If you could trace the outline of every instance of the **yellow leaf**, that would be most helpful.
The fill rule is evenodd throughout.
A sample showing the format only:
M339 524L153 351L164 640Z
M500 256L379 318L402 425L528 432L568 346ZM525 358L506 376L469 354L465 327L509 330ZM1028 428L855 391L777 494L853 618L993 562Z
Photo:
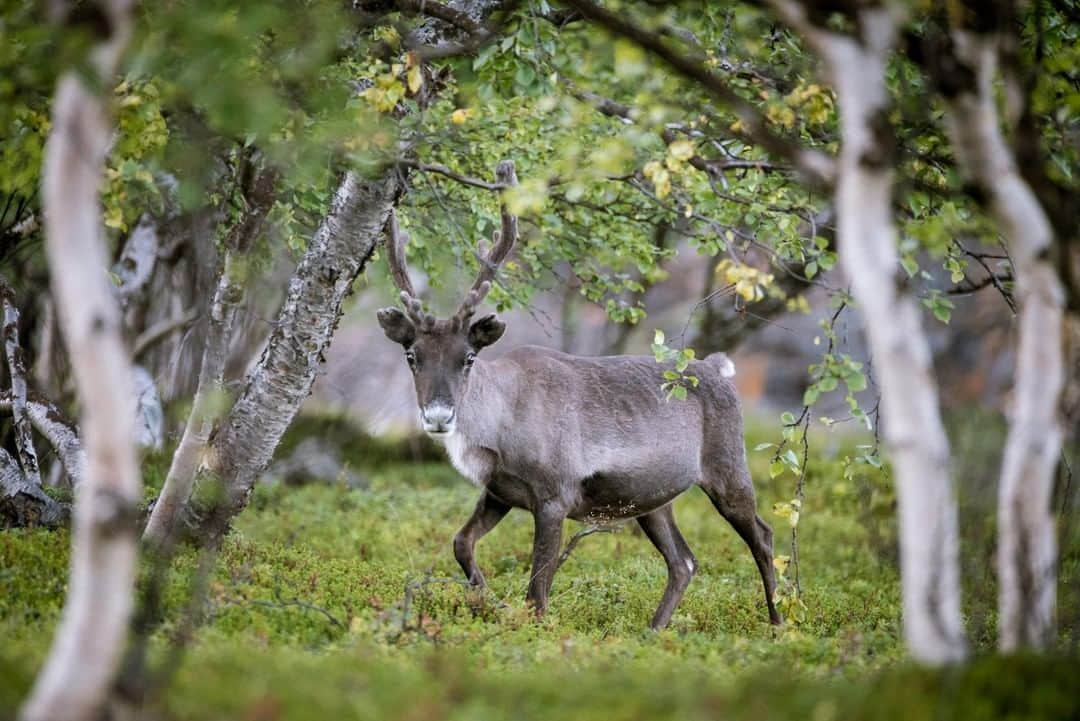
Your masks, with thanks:
M407 85L411 93L416 94L421 89L423 82L422 72L420 65L414 65L408 70L407 77Z
M669 147L668 150L671 156L678 160L685 161L694 156L695 152L695 147L692 141L685 139L675 140Z
M619 77L632 77L644 73L647 68L645 52L636 44L626 40L620 39L615 42L614 50L615 72Z
M122 212L119 207L108 208L104 217L104 224L108 227L120 230L126 229L126 226L123 220Z
M458 125L464 124L472 114L471 109L465 109L459 108L454 111L451 116L451 120L453 124Z
M773 563L774 567L780 575L784 575L790 563L790 556L781 554L774 556Z
M661 199L665 198L671 192L671 184L669 170L661 168L653 173L652 179L657 197Z

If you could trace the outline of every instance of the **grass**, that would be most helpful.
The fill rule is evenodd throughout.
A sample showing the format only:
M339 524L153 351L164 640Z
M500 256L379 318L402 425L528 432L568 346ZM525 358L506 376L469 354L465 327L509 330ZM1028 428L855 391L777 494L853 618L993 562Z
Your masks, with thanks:
M1075 695L1067 693L1075 661L1050 658L985 659L962 670L931 672L906 666L900 635L899 575L895 563L892 494L887 480L877 475L840 479L841 446L827 456L816 443L799 530L804 616L777 630L768 625L760 581L747 548L696 489L676 502L676 517L701 566L668 630L655 634L646 627L667 580L663 561L635 526L585 538L556 577L548 616L536 622L523 604L531 544L531 518L514 511L477 546L491 589L482 593L463 586L450 547L451 537L470 512L478 493L443 462L390 462L381 450L363 470L372 479L369 490L350 490L337 484L261 487L229 538L210 581L203 625L171 684L152 708L163 719L265 719L710 718L794 718L818 721L852 718L1063 718L1080 713ZM10 718L44 656L63 601L69 540L66 532L21 530L0 533L0 719ZM165 596L166 622L153 640L155 658L161 658L183 612L197 554L185 550L170 573ZM792 478L767 479L768 452L751 453L762 515L775 527L777 553L788 552L788 521L769 512L774 502L790 499ZM360 465L368 453L354 447L346 455Z

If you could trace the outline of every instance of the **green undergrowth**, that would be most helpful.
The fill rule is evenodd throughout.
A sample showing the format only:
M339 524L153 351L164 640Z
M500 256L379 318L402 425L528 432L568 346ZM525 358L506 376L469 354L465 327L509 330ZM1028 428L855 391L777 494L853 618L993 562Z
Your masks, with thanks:
M777 630L768 625L758 573L744 544L697 489L678 499L674 513L701 566L668 630L655 634L646 627L666 582L663 560L633 524L584 538L556 576L548 616L536 622L525 607L532 525L527 513L513 512L479 544L477 554L491 587L486 593L464 587L451 551L451 537L471 511L477 492L440 460L389 461L395 446L361 438L344 454L371 478L370 488L356 491L335 483L260 487L226 543L208 585L203 623L168 691L153 706L163 719L415 719L576 718L589 719L720 718L863 719L1066 718L1079 712L1075 694L1067 693L1075 663L1063 658L983 659L961 670L930 672L905 665L900 634L899 578L895 555L894 498L887 478L871 470L843 479L843 446L814 443L799 529L803 617ZM0 719L10 718L45 653L64 598L69 538L65 531L18 530L0 533ZM164 623L153 640L154 659L162 656L184 612L198 555L189 548L175 561L164 590ZM792 498L791 475L769 479L767 452L751 453L762 515L775 527L777 553L790 554L789 519L772 514L772 504ZM149 460L148 478L161 478L164 457ZM365 447L378 462L362 465ZM567 536L581 527L568 522Z

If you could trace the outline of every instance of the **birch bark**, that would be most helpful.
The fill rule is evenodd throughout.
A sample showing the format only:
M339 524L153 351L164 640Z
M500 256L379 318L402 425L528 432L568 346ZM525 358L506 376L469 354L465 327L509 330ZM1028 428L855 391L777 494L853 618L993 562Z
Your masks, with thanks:
M186 505L182 523L190 527L203 527L202 538L214 542L220 540L232 518L245 507L255 482L268 465L282 437L309 394L342 312L342 303L373 253L394 205L406 190L404 170L390 167L375 177L367 180L352 172L345 173L334 195L329 212L316 231L292 279L286 296L262 355L248 375L245 386L209 444L204 458L205 472L198 475L196 485L206 482L220 484L219 499L209 511ZM429 17L412 36L414 41L437 47L463 37L469 30ZM492 0L454 0L447 5L478 23L503 5ZM435 84L417 99L421 107L435 100Z
M883 431L896 476L899 513L904 637L911 656L929 665L960 661L966 653L961 617L958 556L957 512L950 470L950 451L940 412L928 341L922 326L919 304L908 292L900 270L892 203L893 189L892 132L888 121L889 99L885 81L886 62L897 38L898 19L889 3L860 7L853 15L858 30L850 36L813 25L801 3L785 0L772 0L773 7L818 52L837 95L841 118L841 143L836 190L839 257L865 325L877 377L882 393Z
M953 38L958 59L969 68L977 83L948 98L948 129L957 156L966 173L987 198L987 207L1007 241L1013 261L1018 311L1018 351L1009 431L1004 450L998 496L999 647L1006 652L1024 647L1045 648L1054 638L1057 573L1056 527L1050 506L1063 437L1060 408L1065 379L1064 332L1064 290L1049 256L1055 234L1049 217L1018 168L1014 155L1005 139L994 95L998 50L996 35L954 30Z
M26 479L30 484L41 487L41 479L37 455L32 441L31 426L27 412L27 396L26 371L24 359L18 336L19 311L14 304L13 293L4 281L0 281L0 292L3 309L3 337L11 385L12 407L15 442L19 461Z
M133 518L141 487L133 439L132 368L120 334L120 313L106 273L108 265L98 198L110 131L105 98L99 88L88 85L82 74L72 69L60 77L53 105L52 130L45 149L42 199L45 218L46 249L59 322L70 354L82 412L81 420L87 456L86 479L77 489L72 540L71 570L65 607L47 659L19 716L25 721L90 721L101 714L123 647L133 604L137 549ZM106 88L131 32L131 0L113 0L104 6L111 34L90 51L91 67Z
M174 454L161 492L155 503L142 538L154 548L161 549L170 542L178 512L189 499L214 422L218 414L216 410L225 401L224 372L232 329L237 310L237 305L243 291L236 277L232 253L226 251L217 289L212 302L205 349L201 364L198 384L191 411L180 442Z

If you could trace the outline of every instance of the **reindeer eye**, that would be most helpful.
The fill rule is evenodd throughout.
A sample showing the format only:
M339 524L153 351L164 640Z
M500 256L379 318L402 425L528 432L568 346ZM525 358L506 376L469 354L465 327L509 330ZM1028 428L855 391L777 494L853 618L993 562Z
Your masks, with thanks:
M418 364L416 355L414 351L408 350L405 354L406 360L410 368L414 370L416 369Z
M476 356L475 352L468 352L465 357L464 361L464 365L465 369L471 368L475 360Z

